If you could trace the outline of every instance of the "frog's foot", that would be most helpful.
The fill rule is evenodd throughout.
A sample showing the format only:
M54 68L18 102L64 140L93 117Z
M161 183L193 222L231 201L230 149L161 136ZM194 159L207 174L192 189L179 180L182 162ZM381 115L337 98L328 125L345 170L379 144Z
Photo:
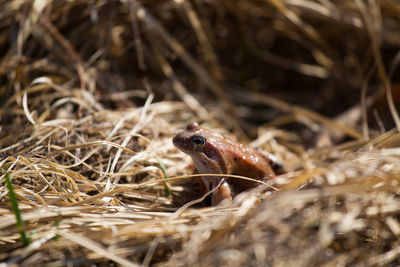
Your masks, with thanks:
M211 205L214 206L218 204L224 200L228 200L231 201L232 199L231 194L231 190L228 183L225 181L221 181L223 182L218 185L214 185L219 187L213 192L211 201Z

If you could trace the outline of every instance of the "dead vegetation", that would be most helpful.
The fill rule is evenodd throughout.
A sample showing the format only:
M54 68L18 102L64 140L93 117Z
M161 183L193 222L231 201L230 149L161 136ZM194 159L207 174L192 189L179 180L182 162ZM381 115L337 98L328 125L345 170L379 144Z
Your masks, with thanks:
M0 261L7 264L36 265L95 265L240 266L399 266L400 202L399 194L400 166L399 131L400 82L398 69L400 40L400 7L396 0L312 1L305 0L233 1L182 0L168 1L0 1L0 167ZM171 137L191 121L195 121L273 153L284 163L288 171L270 184L279 190L260 187L237 196L232 203L214 207L198 204L191 160L172 146ZM16 228L16 217L7 185L5 172L9 173L24 223L24 228ZM25 247L20 239L20 231L25 232L31 243Z

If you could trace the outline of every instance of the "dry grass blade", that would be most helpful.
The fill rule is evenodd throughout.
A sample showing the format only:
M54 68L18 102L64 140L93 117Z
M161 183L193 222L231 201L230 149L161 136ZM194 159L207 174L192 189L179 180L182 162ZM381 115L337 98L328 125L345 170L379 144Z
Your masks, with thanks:
M82 236L83 235L78 235L66 230L60 230L62 231L58 231L58 234L65 238L70 240L97 253L97 254L107 258L115 262L124 266L128 266L132 267L139 266L139 265L133 263L103 248L98 244L94 242L89 239Z
M314 53L315 57L321 64L329 69L333 63L330 57L332 49L330 47L323 39L317 31L310 25L304 23L298 15L290 10L286 7L284 1L273 0L269 1L290 21L297 26L299 30L304 32L308 37L313 39L318 46L323 50L316 50Z
M50 33L51 37L55 40L64 48L68 55L72 58L73 62L73 64L75 67L79 76L81 84L81 88L86 88L86 78L84 75L85 71L82 60L77 52L67 39L64 38L57 29L46 16L41 16L40 18L40 22L46 30Z
M188 91L183 84L179 80L175 74L172 68L165 58L161 53L160 49L157 47L157 43L153 40L153 50L158 61L163 71L165 76L169 78L175 91L193 112L198 115L201 119L205 120L210 118L209 114L202 106ZM154 36L152 39L155 40Z
M171 36L168 33L151 15L144 7L140 7L137 12L138 18L142 20L146 25L146 26L149 31L153 31L175 52L195 75L198 76L199 80L212 90L212 91L219 99L224 106L229 110L234 110L223 89L208 73L206 70L195 61L181 44Z
M234 93L243 101L251 101L257 103L263 103L270 106L283 111L292 113L298 116L303 116L317 122L332 128L334 129L338 129L343 132L352 137L359 140L363 140L363 136L357 130L353 129L351 125L344 125L346 124L336 122L322 115L302 107L290 104L283 101L270 96L256 93L245 94L247 93L238 90Z
M379 45L381 42L381 40L377 39L378 34L375 29L374 24L379 23L378 21L371 21L371 18L376 18L377 16L370 15L367 10L368 10L363 2L359 0L355 0L360 10L367 28L370 38L372 46L374 56L377 67L378 73L381 80L385 86L384 87L386 92L388 104L393 118L397 128L400 132L400 117L396 108L394 104L393 96L392 95L390 82L383 61L380 51ZM370 10L379 10L376 5L374 8L370 8Z
M132 0L130 3L129 7L132 24L132 28L134 33L134 43L136 48L138 65L141 70L145 70L146 68L143 51L143 46L140 35L139 29L136 12L139 6L137 0Z
M217 81L223 80L223 75L218 63L217 57L207 36L202 26L199 18L189 1L175 0L178 5L183 8L183 12L188 18L196 34L202 49L206 61L211 68L211 73Z

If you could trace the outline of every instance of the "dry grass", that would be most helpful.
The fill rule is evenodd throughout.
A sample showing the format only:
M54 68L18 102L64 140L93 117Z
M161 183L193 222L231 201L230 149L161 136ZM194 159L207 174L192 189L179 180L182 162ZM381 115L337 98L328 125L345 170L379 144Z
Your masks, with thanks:
M254 1L92 1L1 1L0 16L0 167L0 261L7 264L36 265L94 265L241 266L371 266L396 266L400 264L400 184L400 120L396 110L400 105L400 89L390 84L398 82L400 8L395 0L365 1ZM269 184L237 196L233 202L213 207L199 205L190 158L173 147L170 139L190 121L199 121L211 128L273 153L285 164L287 171ZM5 180L6 170L10 175L30 244L23 247Z

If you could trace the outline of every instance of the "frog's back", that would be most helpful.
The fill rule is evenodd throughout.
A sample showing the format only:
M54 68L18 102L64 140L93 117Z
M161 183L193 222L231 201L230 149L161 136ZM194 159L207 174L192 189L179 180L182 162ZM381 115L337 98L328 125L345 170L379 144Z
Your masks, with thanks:
M258 180L265 181L274 178L275 174L268 162L266 158L257 150L247 146L235 142L229 139L225 139L224 146L225 156L227 163L227 173L229 174L243 176L251 178ZM259 183L236 178L231 178L230 183L235 187L235 191L242 191L257 186Z

